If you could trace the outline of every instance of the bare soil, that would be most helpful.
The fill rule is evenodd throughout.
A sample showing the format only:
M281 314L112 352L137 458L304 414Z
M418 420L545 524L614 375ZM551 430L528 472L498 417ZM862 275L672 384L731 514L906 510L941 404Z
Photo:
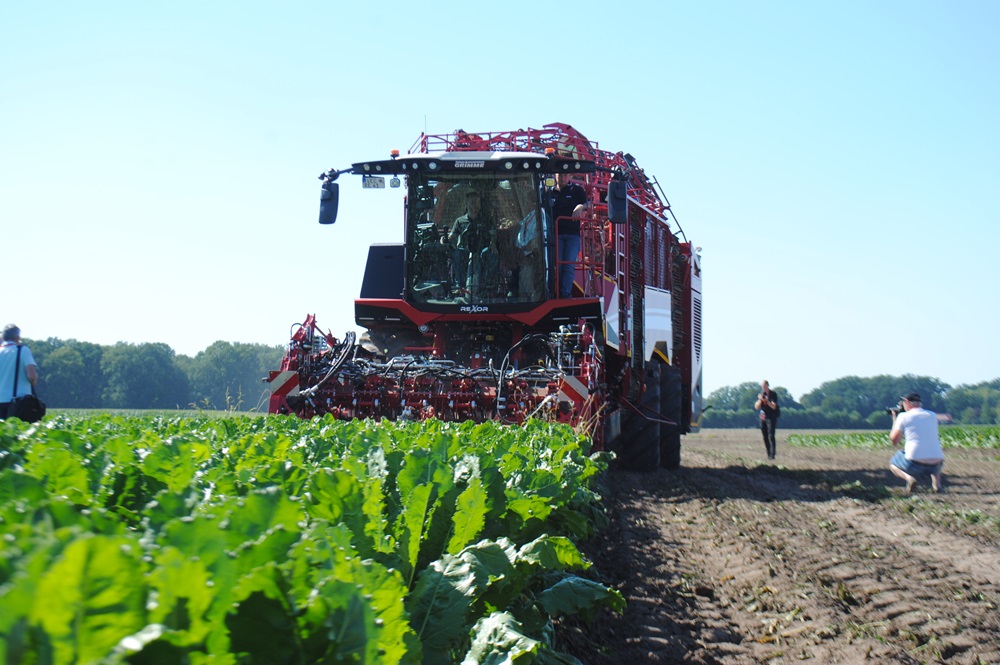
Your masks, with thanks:
M596 622L566 621L560 627L561 647L589 665L639 663L1000 663L1000 453L996 450L946 450L944 492L935 495L926 482L910 493L887 469L893 446L874 451L787 446L788 431L778 430L778 459L768 462L758 430L707 430L684 438L681 470L643 473L609 472L605 483L611 526L582 548L593 564L590 574L620 590L629 604L621 616L606 610Z

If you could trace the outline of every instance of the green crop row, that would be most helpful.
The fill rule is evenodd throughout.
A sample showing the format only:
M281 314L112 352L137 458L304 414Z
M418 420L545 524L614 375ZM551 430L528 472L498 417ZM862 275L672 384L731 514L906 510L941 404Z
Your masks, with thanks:
M592 483L608 464L604 453L589 454L588 442L567 427L531 422L520 429L486 424L336 422L328 419L127 417L58 416L36 426L0 421L0 663L338 663L577 662L554 647L551 620L565 613L591 618L604 606L620 611L625 603L620 593L576 574L588 566L573 541L590 535L604 517Z
M819 447L834 447L864 449L880 449L888 446L888 431L871 432L860 431L858 432L807 434L797 433L788 435L788 443L792 445ZM978 448L995 449L1000 448L1000 426L946 426L939 429L942 446L946 448Z

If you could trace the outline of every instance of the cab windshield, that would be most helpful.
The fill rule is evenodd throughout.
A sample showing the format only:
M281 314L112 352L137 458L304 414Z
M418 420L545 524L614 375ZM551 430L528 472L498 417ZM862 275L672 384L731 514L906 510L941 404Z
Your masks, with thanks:
M548 225L547 216L538 206L539 183L536 174L463 173L452 174L411 174L408 179L407 250L407 300L417 305L486 305L508 303L535 303L545 299L546 259L544 232Z

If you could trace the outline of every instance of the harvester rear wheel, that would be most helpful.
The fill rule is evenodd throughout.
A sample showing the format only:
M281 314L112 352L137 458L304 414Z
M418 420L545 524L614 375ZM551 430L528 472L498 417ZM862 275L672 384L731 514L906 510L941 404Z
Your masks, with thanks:
M661 369L661 412L665 418L678 424L676 425L661 425L660 451L660 463L663 468L670 469L679 469L681 458L681 420L682 398L681 372L670 365L664 365Z
M626 470L643 471L652 471L660 466L660 423L645 417L639 413L630 410L624 415L619 443L617 447L619 467ZM644 386L639 399L639 410L653 418L657 418L660 408L660 363L648 362L642 374Z

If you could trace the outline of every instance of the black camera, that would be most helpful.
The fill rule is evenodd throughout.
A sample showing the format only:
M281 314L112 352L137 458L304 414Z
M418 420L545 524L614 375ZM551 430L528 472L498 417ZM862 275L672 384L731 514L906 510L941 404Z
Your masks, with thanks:
M886 415L890 415L894 417L900 412L904 411L904 406L901 400L898 404L892 407L887 407L883 410Z

